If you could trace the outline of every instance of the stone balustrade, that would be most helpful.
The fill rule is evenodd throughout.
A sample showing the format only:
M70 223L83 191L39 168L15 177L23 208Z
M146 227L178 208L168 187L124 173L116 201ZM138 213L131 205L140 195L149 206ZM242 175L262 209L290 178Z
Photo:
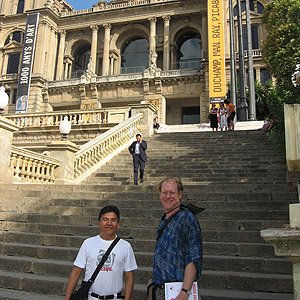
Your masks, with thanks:
M16 119L9 120L0 116L0 129L3 131L2 136L7 138L0 139L0 145L3 145L3 149L0 148L0 156L3 158L1 167L5 173L12 172L11 176L0 182L31 183L48 183L71 184L77 184L86 178L98 168L112 158L129 145L134 140L137 133L142 133L144 137L151 136L153 132L152 121L155 108L150 104L133 105L131 109L133 116L124 120L114 127L93 139L80 147L71 141L60 141L56 140L46 144L48 156L20 148L12 145L12 132L17 131L20 127L15 124ZM106 119L119 118L118 114L130 113L127 107L123 112L118 111L115 117L116 110L111 110L112 117L108 114ZM29 126L31 119L33 123L36 119L31 115L21 114L25 119L25 125ZM65 115L73 116L74 112L60 114L57 123ZM45 114L34 114L37 117L45 116ZM46 118L39 124L43 125ZM90 113L91 121L94 115ZM82 114L88 114L85 110ZM57 115L52 113L52 117ZM53 117L52 120L57 120ZM10 132L10 135L5 134Z
M50 157L27 150L13 146L12 147L10 158L10 166L13 170L13 182L40 183L54 183L55 179L54 172L55 168L60 167L61 161Z
M117 123L122 115L122 120L128 119L128 112L130 108L126 108L110 109L84 110L64 111L57 112L43 113L38 113L30 114L28 113L5 115L5 117L13 122L13 123L22 127L47 126L52 126L57 125L57 127L66 115L69 119L72 125L97 124L112 122L112 123L116 121L110 116L115 116L118 112L118 118Z
M80 150L75 154L74 171L74 180L76 181L80 180L82 176L86 177L99 167L99 162L100 162L111 155L117 150L122 148L128 141L132 140L139 131L139 127L140 121L143 115L142 113L139 113L111 129L80 147Z
M94 6L93 8L76 11L64 12L61 13L61 17L66 17L75 15L79 15L88 13L106 10L110 10L119 9L130 7L145 5L148 5L154 3L171 2L178 1L176 0L125 0L125 1L117 3L103 3L98 6Z

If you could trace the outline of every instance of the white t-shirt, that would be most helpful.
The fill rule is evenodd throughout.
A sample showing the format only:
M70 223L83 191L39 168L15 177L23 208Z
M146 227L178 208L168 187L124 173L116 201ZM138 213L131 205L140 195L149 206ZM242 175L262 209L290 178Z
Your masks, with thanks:
M127 272L137 269L137 265L131 245L125 240L121 239L112 250L109 256L95 280L94 284L91 287L89 293L93 292L99 295L109 295L118 293L122 290L123 282L123 275L124 271ZM75 260L74 265L85 270L86 268L84 281L89 280L106 251L113 241L109 241L103 240L98 234L97 236L86 239L83 243Z

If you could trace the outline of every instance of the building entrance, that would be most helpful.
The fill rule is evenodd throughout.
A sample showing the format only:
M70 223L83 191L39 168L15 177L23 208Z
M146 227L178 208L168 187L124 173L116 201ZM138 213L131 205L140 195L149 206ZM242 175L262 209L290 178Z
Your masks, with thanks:
M200 107L198 106L194 106L192 107L182 107L182 124L195 124L200 123Z

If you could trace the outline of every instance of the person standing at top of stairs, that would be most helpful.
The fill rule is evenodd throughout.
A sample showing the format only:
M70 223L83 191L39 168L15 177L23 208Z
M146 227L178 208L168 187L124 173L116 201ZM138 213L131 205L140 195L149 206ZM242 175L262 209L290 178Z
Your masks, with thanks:
M140 166L140 181L141 183L145 180L143 178L144 174L145 164L147 161L147 156L145 151L147 150L147 143L144 139L143 141L141 134L137 134L136 137L136 141L132 143L128 149L130 153L133 157L134 173L134 185L138 185L138 169Z

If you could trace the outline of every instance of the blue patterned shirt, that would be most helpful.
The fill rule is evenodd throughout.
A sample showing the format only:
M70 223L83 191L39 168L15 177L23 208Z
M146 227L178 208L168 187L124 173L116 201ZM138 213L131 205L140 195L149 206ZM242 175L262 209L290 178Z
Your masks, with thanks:
M188 210L184 209L172 219L157 242L156 244L153 262L153 282L158 285L170 282L183 281L185 268L189 263L194 262L197 271L195 280L198 280L201 274L202 268L202 235L199 223L196 217ZM164 215L157 231L157 237L160 230L164 225L167 220Z

